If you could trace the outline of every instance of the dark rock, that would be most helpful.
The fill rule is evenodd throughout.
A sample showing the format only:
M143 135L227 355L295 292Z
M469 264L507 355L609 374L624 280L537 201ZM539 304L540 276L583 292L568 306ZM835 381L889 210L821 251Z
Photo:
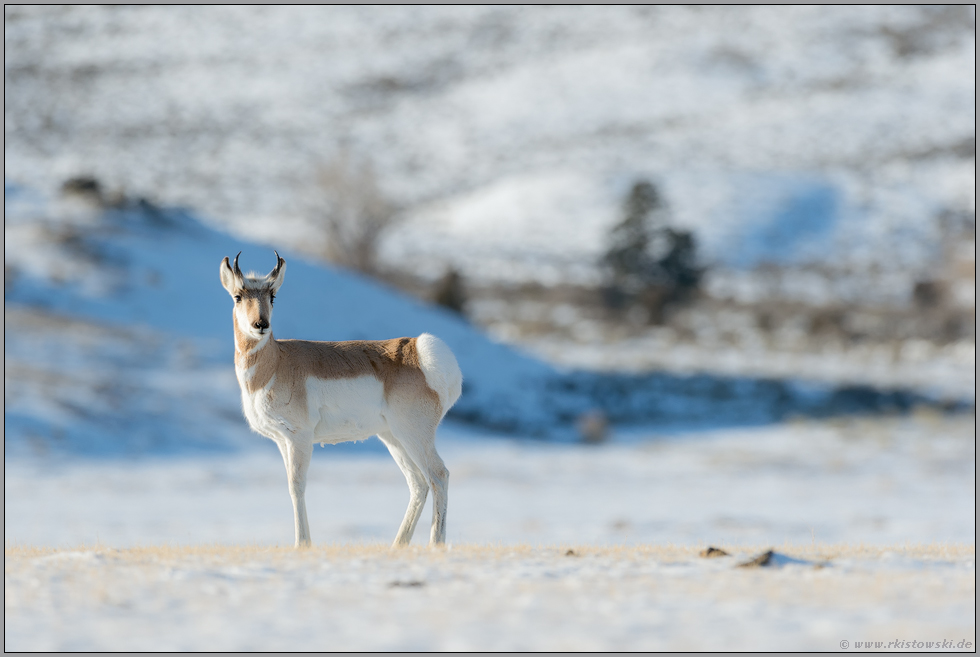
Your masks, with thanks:
M769 550L748 561L740 564L736 567L745 568L763 567L771 565L776 555L775 551Z
M730 554L723 550L712 546L709 546L703 550L698 555L703 558L716 558L721 557L730 556Z

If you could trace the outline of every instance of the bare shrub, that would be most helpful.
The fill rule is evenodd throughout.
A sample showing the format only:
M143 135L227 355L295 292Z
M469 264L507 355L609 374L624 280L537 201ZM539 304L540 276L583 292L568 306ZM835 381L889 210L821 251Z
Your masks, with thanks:
M377 254L379 239L397 220L399 208L381 191L373 166L368 161L356 159L346 152L341 153L317 171L315 202L311 212L313 221L323 230L324 242L321 253L331 262L374 275L378 271Z
M89 176L78 176L67 179L61 186L61 194L68 196L76 196L91 199L91 203L102 205L104 196L101 184L96 178Z
M461 315L465 315L467 296L462 276L455 268L450 267L439 281L434 285L433 299L435 303Z

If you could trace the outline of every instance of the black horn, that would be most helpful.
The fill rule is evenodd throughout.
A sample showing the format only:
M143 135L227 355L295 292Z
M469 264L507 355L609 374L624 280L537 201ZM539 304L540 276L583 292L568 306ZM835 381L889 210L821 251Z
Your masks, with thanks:
M237 277L239 281L243 281L244 279L243 275L239 267L238 262L239 257L241 254L241 250L236 256L234 260L233 267L234 273L236 277Z
M279 256L278 252L274 250L277 259L277 263L275 267L271 273L271 276L276 276L279 272L284 262L282 258Z

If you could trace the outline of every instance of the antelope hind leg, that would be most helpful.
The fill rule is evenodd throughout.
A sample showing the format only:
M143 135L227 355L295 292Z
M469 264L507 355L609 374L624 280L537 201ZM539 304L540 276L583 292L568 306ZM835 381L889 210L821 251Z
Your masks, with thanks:
M405 477L409 488L410 498L406 512L395 539L392 547L404 546L410 543L425 503L428 491L428 484L425 477L403 447L391 433L385 432L378 435L379 438L386 446Z

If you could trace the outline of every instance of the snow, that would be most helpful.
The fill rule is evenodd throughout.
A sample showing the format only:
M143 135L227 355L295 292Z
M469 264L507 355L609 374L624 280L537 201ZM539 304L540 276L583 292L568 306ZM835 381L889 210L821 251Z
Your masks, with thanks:
M439 448L451 472L447 549L429 550L421 527L411 549L388 551L408 496L398 468L375 442L350 450L316 450L307 494L314 548L293 552L291 507L281 460L275 449L206 458L6 460L5 467L5 646L7 650L467 650L835 649L841 640L975 640L975 442L972 419L923 414L907 418L794 423L758 429L667 434L621 431L605 446L569 446L504 439L452 423L440 429ZM770 547L777 553L766 568L737 568ZM721 547L732 556L708 560L696 556L706 544Z
M808 563L761 569L734 569L731 559L697 559L694 550L579 550L576 556L565 556L567 549L459 548L441 554L407 551L391 555L380 549L317 549L298 554L272 550L138 550L131 553L102 549L9 559L15 570L7 577L7 650L429 651L837 650L842 641L935 641L975 645L973 598L975 570L972 551L935 549L923 559L899 547L899 559L890 559L880 550L837 550L841 563L818 569Z
M663 329L642 337L607 342L600 338L590 343L550 337L524 338L522 342L529 352L548 362L570 368L601 372L638 373L658 371L681 375L708 372L721 376L784 380L798 378L833 386L869 386L882 390L902 388L929 392L938 399L973 399L976 391L976 365L975 342L964 340L945 345L937 345L924 340L907 340L897 349L889 344L828 345L809 351L771 353L765 344L754 344L748 340L737 346L723 344L720 339L710 343L706 336L693 344L678 344L675 331ZM724 328L729 331L738 330L741 317L726 318ZM588 327L582 323L573 327L577 332Z
M7 327L6 356L30 369L44 368L44 378L98 376L110 387L144 389L145 394L127 404L117 399L121 415L134 415L144 402L158 405L177 394L188 397L204 393L199 407L215 401L222 414L239 405L232 366L231 301L218 282L217 270L222 258L243 251L240 262L245 270L270 262L271 252L207 228L186 212L133 206L73 221L84 223L84 231L71 239L31 239L38 230L57 234L72 227L73 218L53 213L54 202L38 196L31 202L16 203L18 197L32 193L10 185L4 260L17 274L7 283L6 304L21 312ZM554 374L552 368L491 341L456 315L412 299L351 272L315 265L284 251L289 264L288 279L279 296L275 316L276 336L303 339L380 339L431 332L450 345L465 373L466 391L455 412L496 423L515 421L539 425L552 419L535 405L534 393L545 394L543 382ZM28 392L9 388L8 421L21 422L19 402ZM43 413L28 412L24 422L39 422ZM86 351L84 333L100 345ZM166 423L169 413L160 409L155 420ZM100 351L119 353L119 358L106 360ZM213 392L205 390L224 374ZM70 394L82 393L77 386L68 386ZM126 372L125 384L117 380L121 370Z
M475 7L335 7L276 7L11 8L5 12L5 175L23 185L49 191L71 175L92 174L113 188L197 209L203 216L253 240L316 252L324 240L309 220L317 170L342 148L374 162L384 189L406 210L402 227L385 238L386 261L434 277L450 263L477 280L593 282L596 260L627 188L639 176L661 184L679 225L697 232L706 262L728 270L766 260L819 261L874 277L889 272L880 285L856 285L853 293L878 301L905 301L911 283L934 265L941 213L975 213L975 9L968 7ZM826 201L810 206L817 239L795 233L792 209L817 196ZM756 239L760 227L794 242L788 254ZM730 248L744 241L757 246L750 255Z
M188 211L135 202L105 211L74 205L8 183L5 189L5 265L10 273L5 284L5 452L13 454L40 440L49 448L79 453L172 452L183 449L235 449L242 444L238 391L232 367L230 300L218 282L217 269L222 259L240 252L244 269L272 267L271 252L207 227ZM572 425L584 413L598 408L614 422L656 421L663 424L730 426L773 422L796 414L823 416L845 413L909 409L918 404L970 405L970 388L913 388L893 379L879 391L861 382L841 386L835 381L782 380L734 375L649 373L629 374L563 370L491 340L456 314L413 299L352 272L311 263L284 251L290 267L275 310L274 331L279 338L348 340L416 336L428 331L444 340L456 355L464 376L464 392L451 415L487 427L568 440L576 436Z
M8 211L5 251L12 264L46 253L48 267L25 268L8 280L5 310L5 648L9 650L302 650L829 649L841 640L899 635L974 640L975 428L973 416L923 409L902 416L847 416L849 398L861 413L916 399L878 392L841 398L842 407L825 407L837 388L761 380L562 372L490 341L462 322L354 275L293 259L277 306L276 323L315 337L374 337L374 331L423 326L454 346L468 380L485 388L469 400L486 414L442 425L438 447L451 472L447 551L423 549L424 527L409 551L387 551L408 499L403 477L377 440L317 449L309 474L308 505L315 549L296 553L285 547L293 540L292 511L280 455L271 442L246 429L232 367L227 307L214 270L221 256L243 247L246 266L269 253L202 227L187 213L139 208L77 221L86 226L83 240L31 240L32 229L74 226L39 200L27 216ZM556 420L555 408L531 403L543 398L582 412L601 399L622 416L656 411L658 423L614 425L609 442L591 446L533 439L525 427ZM532 410L506 436L487 428L508 393ZM776 422L772 409L830 410L832 418ZM771 566L750 571L736 567L771 546L780 553ZM330 303L288 311L289 303L301 295L329 295ZM706 543L724 547L733 556L709 561L695 556ZM543 379L511 379L541 371Z
M797 300L901 303L938 257L943 212L965 217L975 208L975 9L905 7L69 7L5 7L5 470L5 650L836 650L842 641L975 640L975 414L975 393L975 344L904 343L899 366L878 351L804 354L773 365L749 350L672 349L669 338L605 347L552 342L531 345L536 356L493 341L464 320L351 272L313 263L323 237L309 221L316 170L343 148L371 160L386 191L406 212L382 246L385 261L434 277L452 263L481 282L596 282L594 263L625 192L638 176L650 177L665 190L678 225L695 230L710 264L709 291L747 300L769 293L746 269L771 260L794 266L810 260L850 269L851 278L819 282L800 271L780 282ZM243 269L272 268L272 244L290 262L273 321L279 338L342 340L434 333L451 345L464 373L464 394L439 434L439 449L451 473L447 549L424 549L424 526L411 549L388 551L408 497L403 477L378 440L315 449L307 492L314 549L292 551L292 510L280 456L270 441L247 431L232 365L231 303L217 280L218 263L240 251ZM127 202L106 212L55 190L67 177L91 174ZM575 420L599 409L611 422L610 438L598 446L576 443ZM769 567L737 567L774 547ZM709 544L732 556L705 560L696 555Z
M451 423L440 430L439 449L451 472L449 542L471 544L694 544L699 542L735 544L832 543L971 542L975 533L973 417L949 418L929 414L902 419L852 419L827 422L805 421L757 428L667 433L649 428L616 430L609 445L578 446L511 439ZM5 528L8 542L62 547L100 542L117 547L164 543L288 545L292 539L292 513L281 458L269 440L252 435L253 449L236 453L154 459L137 455L95 460L48 453L7 460L5 474ZM376 438L364 444L317 448L309 474L308 508L315 543L391 541L407 503L407 489L398 468ZM415 543L424 542L426 531L418 530Z

